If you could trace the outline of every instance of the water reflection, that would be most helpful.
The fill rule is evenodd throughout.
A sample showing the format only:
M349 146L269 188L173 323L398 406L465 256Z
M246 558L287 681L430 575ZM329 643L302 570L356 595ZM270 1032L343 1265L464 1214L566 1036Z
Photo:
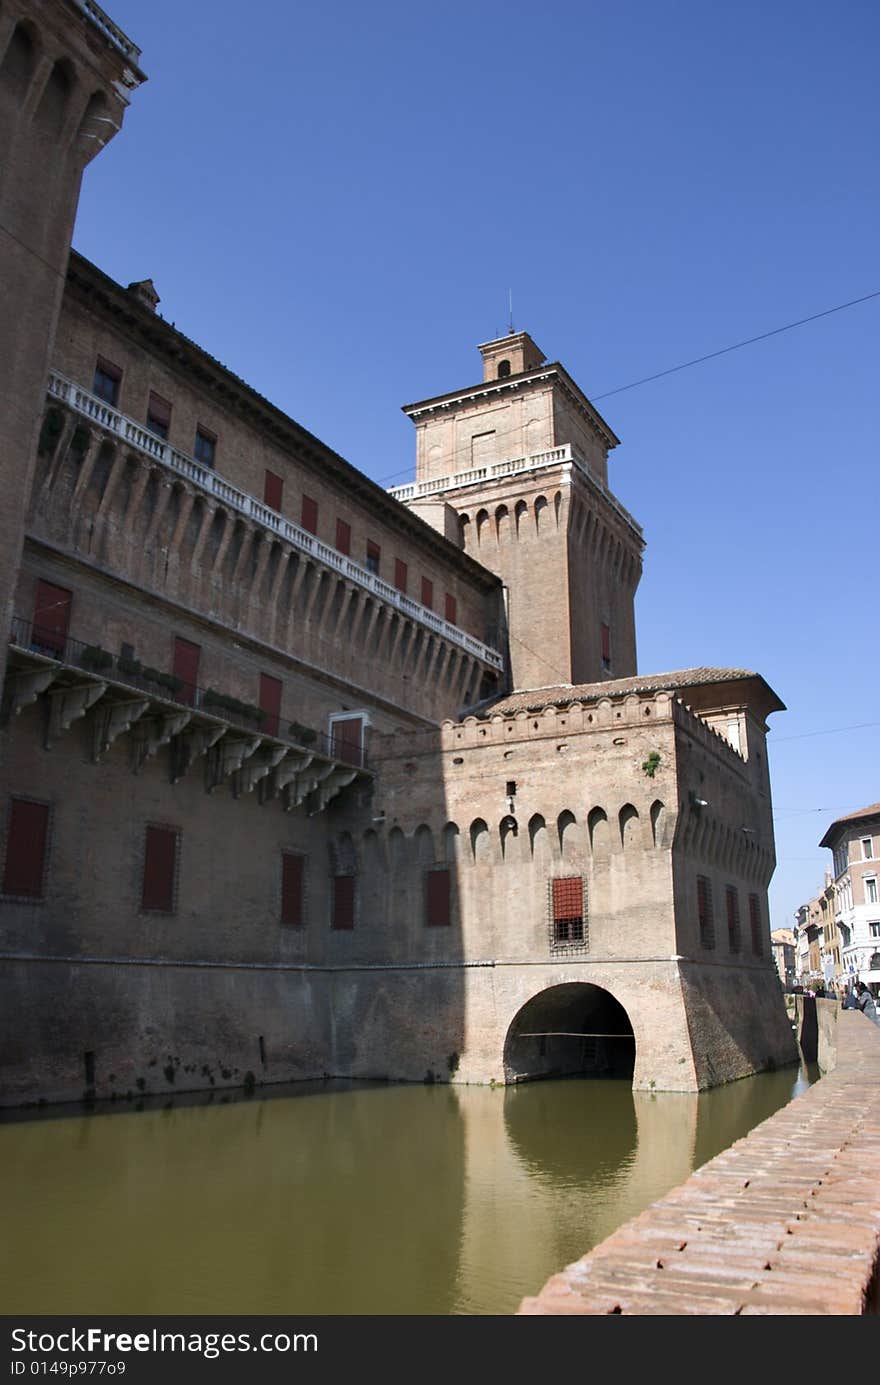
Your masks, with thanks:
M560 1266L572 1261L790 1098L797 1080L791 1070L721 1088L703 1096L633 1094L626 1081L553 1081L507 1089L393 1086L343 1088L321 1083L291 1098L91 1116L22 1121L0 1125L3 1237L0 1243L0 1294L8 1313L508 1313Z

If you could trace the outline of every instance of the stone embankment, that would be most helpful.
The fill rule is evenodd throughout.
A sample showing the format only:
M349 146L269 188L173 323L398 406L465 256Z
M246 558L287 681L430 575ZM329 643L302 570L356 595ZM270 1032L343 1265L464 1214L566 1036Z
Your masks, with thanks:
M536 1297L523 1300L520 1314L751 1315L860 1315L877 1313L880 1276L880 1028L857 1011L841 1011L835 1001L817 1001L812 1024L822 1035L826 1061L834 1067L822 1079L592 1251L551 1279ZM810 1015L798 1013L810 1025Z

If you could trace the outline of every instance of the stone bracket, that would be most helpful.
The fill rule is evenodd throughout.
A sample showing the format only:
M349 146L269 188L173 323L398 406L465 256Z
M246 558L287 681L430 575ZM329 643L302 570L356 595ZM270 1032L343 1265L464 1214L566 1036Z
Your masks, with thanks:
M96 763L110 749L120 735L124 733L145 714L150 705L149 698L120 701L108 701L97 708L93 716L92 760Z
M190 723L192 712L180 712L149 717L140 722L136 733L132 740L132 767L135 773L139 772L145 763L157 753L159 749L182 731Z
M313 801L309 808L309 815L323 811L329 803L335 797L357 777L358 769L347 766L336 766L331 774L320 784L315 792Z
M68 730L72 723L85 715L88 710L103 696L107 689L106 682L99 681L65 686L49 693L49 711L45 741L46 750L50 749L53 742L59 735Z
M171 772L171 780L173 784L180 782L194 761L211 750L226 732L228 728L224 725L199 725L172 739Z
M16 675L11 681L10 698L8 716L17 716L26 707L34 703L41 694L46 691L57 676L59 669L50 667L27 670Z
M230 776L235 774L256 751L263 742L260 736L245 736L229 734L209 754L206 761L206 790L211 793Z
M301 805L310 793L314 792L322 782L332 774L335 767L332 761L325 764L314 765L310 767L307 774L297 775L291 782L286 785L284 792L284 810L288 812Z
M233 793L235 797L252 792L258 783L266 778L283 759L286 753L286 746L269 746L258 754L254 755L243 767L234 772L232 781Z

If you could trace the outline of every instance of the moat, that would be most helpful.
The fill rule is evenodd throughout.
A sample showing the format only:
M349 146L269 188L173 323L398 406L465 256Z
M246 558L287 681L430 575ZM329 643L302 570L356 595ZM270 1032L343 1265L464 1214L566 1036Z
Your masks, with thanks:
M247 1099L136 1110L55 1108L35 1118L6 1117L0 1128L0 1165L3 1171L0 1289L6 1313L55 1314L507 1314L562 1266L579 1256L807 1087L817 1071L791 1068L721 1087L702 1095L633 1093L627 1081L554 1080L512 1088L308 1084Z

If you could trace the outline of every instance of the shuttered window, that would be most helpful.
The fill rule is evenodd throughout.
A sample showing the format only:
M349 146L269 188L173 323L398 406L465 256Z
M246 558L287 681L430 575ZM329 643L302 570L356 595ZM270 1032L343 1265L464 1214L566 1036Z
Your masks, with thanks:
M714 949L715 945L712 892L711 883L707 877L697 876L697 904L699 933L701 946L706 949Z
M361 765L363 761L363 717L351 717L333 721L331 727L331 747L333 756L350 764Z
M302 499L301 516L301 527L308 532L317 536L318 528L318 506L316 501L308 496L304 495Z
M366 550L366 566L368 571L374 575L378 575L380 570L381 554L381 550L379 545L372 541L367 541Z
M264 504L269 508L280 513L282 508L283 486L283 479L275 473L267 469L264 475Z
M451 904L451 880L449 868L439 868L426 871L426 922L428 926L448 926L451 922L450 908Z
M123 372L119 367L105 358L98 356L93 381L93 393L106 403L115 407L118 403L120 387Z
M260 682L259 705L266 715L261 724L261 729L269 735L278 735L283 685L281 680L266 674L260 674Z
M351 526L344 520L337 518L336 523L336 539L335 546L338 552L345 555L350 555L351 549Z
M177 829L150 825L146 829L142 895L142 909L156 912L173 913L175 909L175 893L178 840Z
M281 923L285 926L300 927L304 925L304 859L300 854L284 851L282 857Z
M457 603L455 597L447 593L445 597L445 618L448 623L455 625L457 622Z
M198 682L200 647L194 643L177 636L174 641L173 658L173 675L182 681L183 686L176 694L179 700L190 705L194 704Z
M423 576L421 580L421 604L428 609L433 609L433 584L431 580Z
M749 894L749 905L751 940L753 955L763 956L763 940L761 926L761 914L759 897L755 894Z
M43 897L44 870L47 850L50 808L48 804L12 797L9 808L5 862L3 880L3 893L37 900Z
M407 564L399 559L395 559L394 580L394 585L401 593L406 593L408 576Z
M354 926L355 879L352 874L335 875L332 880L332 904L331 927L336 930L352 930Z
M59 659L64 657L69 628L72 600L72 592L41 579L37 582L32 629L32 644L37 649Z
M550 939L552 944L573 944L584 945L587 941L584 914L584 892L582 876L552 878L550 882L550 898L551 926Z
M741 948L739 905L738 890L732 886L726 886L726 903L729 951L737 954Z

